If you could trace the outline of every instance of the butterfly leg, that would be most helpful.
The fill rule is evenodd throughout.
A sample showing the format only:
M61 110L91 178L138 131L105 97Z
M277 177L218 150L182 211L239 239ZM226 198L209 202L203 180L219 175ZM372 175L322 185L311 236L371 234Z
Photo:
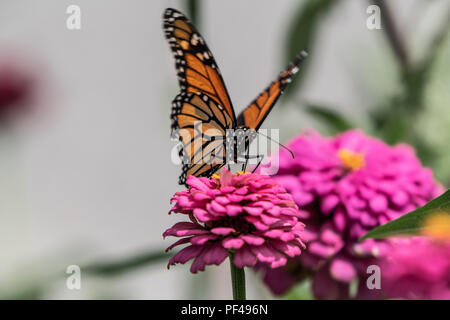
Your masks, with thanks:
M258 167L262 160L264 156L265 155L258 154L260 155L251 155L249 154L249 150L247 150L246 154L244 156L245 162L243 163L242 170L243 171L245 172L247 168L248 164L248 160L251 159L258 159Z
M242 171L246 172L245 171L247 167L248 161L250 159L258 159L258 162L256 166L252 171L253 174L256 170L257 170L261 163L264 157L265 156L261 154L255 155L249 155L248 152L245 156L244 154L245 161L244 166L245 164L245 170Z
M247 167L249 158L250 156L250 152L249 148L246 148L245 161L243 165L242 171L245 172L246 172Z
M258 163L254 169L252 170L252 174L253 173L257 170L261 163L264 157L263 155L257 155Z
M245 172L248 164L248 158L246 158L245 163L243 163L242 167L242 171Z

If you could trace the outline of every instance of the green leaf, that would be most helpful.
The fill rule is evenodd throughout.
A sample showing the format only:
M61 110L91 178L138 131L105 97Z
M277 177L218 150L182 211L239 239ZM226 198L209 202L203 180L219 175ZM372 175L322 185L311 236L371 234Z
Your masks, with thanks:
M289 63L295 57L296 57L301 50L307 50L313 47L316 36L316 32L325 13L334 5L340 1L335 0L308 0L303 2L295 14L289 29L286 41L286 58ZM312 60L310 55L304 62L300 68L299 73L293 80L293 82L287 89L284 96L288 96L290 92L292 92L294 87L298 87L304 78L308 66Z
M306 105L305 110L311 115L321 122L325 124L327 129L331 132L328 133L333 134L338 133L356 127L351 122L347 120L344 116L333 110L328 108L316 105Z
M34 283L24 287L16 288L11 288L7 291L4 287L0 294L0 299L3 300L39 300L44 298L46 289L45 285L41 283Z
M311 280L309 279L305 279L294 286L285 294L279 299L286 300L314 300L314 297L312 293L311 285Z
M444 194L432 200L423 206L397 219L380 226L372 230L362 237L360 240L364 240L370 238L380 239L398 235L417 235L423 232L425 229L423 222L431 215L439 213L450 214L450 190L447 190Z
M81 267L82 271L92 275L103 276L113 276L127 272L129 272L141 267L152 264L159 263L162 261L168 261L171 255L166 253L162 249L157 251L144 253L124 259L116 261L95 263Z

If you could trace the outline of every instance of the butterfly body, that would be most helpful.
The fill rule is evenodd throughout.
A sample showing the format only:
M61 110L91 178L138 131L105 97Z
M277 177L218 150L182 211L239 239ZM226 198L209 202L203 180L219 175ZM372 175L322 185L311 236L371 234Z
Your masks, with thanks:
M163 18L163 28L175 60L175 65L181 92L175 98L172 103L171 124L172 136L180 141L179 154L183 163L182 173L179 180L179 184L185 184L186 178L190 175L210 177L225 164L236 163L241 159L245 162L249 157L248 151L250 143L256 138L258 130L277 100L296 72L300 63L306 56L306 52L302 51L296 59L240 114L236 118L232 104L219 69L204 39L184 15L175 9L167 8Z

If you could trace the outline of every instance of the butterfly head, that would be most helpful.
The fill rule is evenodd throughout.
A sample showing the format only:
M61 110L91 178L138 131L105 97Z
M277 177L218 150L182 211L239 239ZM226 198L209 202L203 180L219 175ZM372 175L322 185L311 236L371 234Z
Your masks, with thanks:
M252 140L256 138L258 134L255 130L246 126L242 125L243 126L239 126L234 129L234 136L238 138L238 139L241 138L248 137L246 138Z

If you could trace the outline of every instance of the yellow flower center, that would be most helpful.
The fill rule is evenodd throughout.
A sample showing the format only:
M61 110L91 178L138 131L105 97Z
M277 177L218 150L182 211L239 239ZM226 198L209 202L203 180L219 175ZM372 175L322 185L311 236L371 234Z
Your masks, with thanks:
M438 213L432 215L424 221L422 234L439 240L450 240L450 215L446 213Z
M245 171L239 171L234 174L238 175L249 174L251 173L247 171L243 172ZM220 174L218 173L214 173L216 174L212 175L212 178L217 179L215 180L220 180Z
M342 149L338 150L338 155L341 160L345 166L347 168L353 170L357 170L364 166L365 165L364 158L363 154L354 152L346 149Z
M235 173L237 174L235 175L243 175L250 174L250 172L246 171L239 171Z

